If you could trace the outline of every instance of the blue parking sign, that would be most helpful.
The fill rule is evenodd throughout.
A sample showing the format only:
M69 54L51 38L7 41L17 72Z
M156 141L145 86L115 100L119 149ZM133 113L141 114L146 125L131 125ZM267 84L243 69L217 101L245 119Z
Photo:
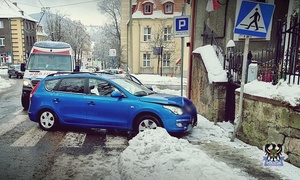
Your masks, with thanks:
M186 37L190 36L190 16L175 16L174 19L174 37Z

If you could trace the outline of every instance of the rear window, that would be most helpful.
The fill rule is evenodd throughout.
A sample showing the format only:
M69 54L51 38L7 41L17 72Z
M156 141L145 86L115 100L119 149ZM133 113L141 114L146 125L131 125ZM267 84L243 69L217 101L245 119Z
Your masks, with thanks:
M45 82L45 86L46 90L51 91L53 90L56 85L59 81L61 79L57 79L53 80L49 80Z
M66 79L62 79L59 85L56 90L59 91L73 93L84 93L84 86L85 78L64 78Z

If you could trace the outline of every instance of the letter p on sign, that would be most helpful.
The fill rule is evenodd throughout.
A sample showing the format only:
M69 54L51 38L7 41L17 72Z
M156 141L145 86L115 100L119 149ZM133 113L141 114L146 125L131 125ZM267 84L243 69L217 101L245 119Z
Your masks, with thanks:
M179 20L179 30L186 28L186 20L180 19Z

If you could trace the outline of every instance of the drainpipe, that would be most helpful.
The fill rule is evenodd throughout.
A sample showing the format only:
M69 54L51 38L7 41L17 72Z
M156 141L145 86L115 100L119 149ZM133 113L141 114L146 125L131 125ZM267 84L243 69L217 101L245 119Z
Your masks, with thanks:
M14 63L13 56L13 49L12 34L11 24L11 20L12 19L8 18L9 26L10 38L11 46L10 50L11 58L11 63Z
M128 69L129 71L129 47L128 49L129 45L129 21L127 24L127 40L126 38L127 43L126 41L127 47L127 67L126 72L129 73Z
M138 64L138 73L140 73L140 66L141 68L140 63L140 59L141 47L140 43L139 43L138 44L139 48L138 49L138 62L137 60ZM138 20L138 29L139 27L138 33L139 31L138 38L138 42L139 42L140 42L141 32L141 27L140 20Z
M130 5L130 59L131 73L133 73L133 39L132 26L133 22L132 24L132 0L128 1L130 2L129 7Z
M191 30L190 45L190 52L189 65L188 84L188 98L191 99L191 91L192 75L193 60L193 56L192 53L194 49L194 31L195 21L194 23L195 19L195 6L196 0L192 0L191 3L192 7L191 20L191 28L192 32Z

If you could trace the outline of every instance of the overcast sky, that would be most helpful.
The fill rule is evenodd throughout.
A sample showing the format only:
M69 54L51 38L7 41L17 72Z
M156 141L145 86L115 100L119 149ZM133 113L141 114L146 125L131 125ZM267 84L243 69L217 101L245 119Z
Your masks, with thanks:
M50 12L55 13L58 11L62 14L73 20L80 20L83 24L87 26L92 25L103 25L106 21L106 17L103 15L98 11L97 0L43 0L9 0L12 2L17 2L18 6L24 11L28 14L32 14L41 12L41 8L44 7L50 7Z

